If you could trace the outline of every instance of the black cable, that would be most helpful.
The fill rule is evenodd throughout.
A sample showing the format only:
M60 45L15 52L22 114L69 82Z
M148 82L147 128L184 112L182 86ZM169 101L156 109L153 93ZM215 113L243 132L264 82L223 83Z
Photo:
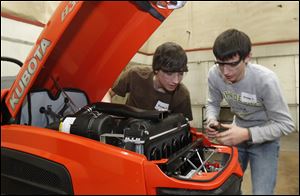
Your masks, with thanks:
M8 57L1 57L1 61L2 61L12 62L20 66L21 68L23 65L23 63L19 60L14 58Z

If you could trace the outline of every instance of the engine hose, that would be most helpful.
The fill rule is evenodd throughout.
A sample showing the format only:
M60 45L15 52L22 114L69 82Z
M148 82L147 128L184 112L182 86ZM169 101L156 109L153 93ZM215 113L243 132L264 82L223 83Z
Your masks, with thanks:
M99 112L106 113L112 115L127 117L131 117L139 119L157 120L161 120L167 117L170 112L171 111L166 111L146 110L127 105L123 104L111 103L101 102L97 102L92 104L91 104L81 109L78 113L84 113L95 110Z

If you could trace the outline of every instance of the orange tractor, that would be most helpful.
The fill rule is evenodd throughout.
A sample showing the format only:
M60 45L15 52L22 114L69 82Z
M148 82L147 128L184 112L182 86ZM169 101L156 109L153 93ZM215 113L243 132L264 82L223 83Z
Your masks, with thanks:
M177 113L144 110L120 104L99 102L137 51L149 37L172 12L171 6L176 6L179 2L174 1L163 4L158 2L110 1L93 2L71 1L60 4L37 40L10 89L1 90L1 194L173 194L240 194L241 183L243 174L238 159L238 152L236 148L212 143L200 132L190 126L186 118Z

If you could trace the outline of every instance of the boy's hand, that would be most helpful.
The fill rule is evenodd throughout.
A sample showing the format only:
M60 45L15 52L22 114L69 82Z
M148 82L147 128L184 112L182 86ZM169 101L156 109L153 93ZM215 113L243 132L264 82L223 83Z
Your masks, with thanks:
M217 129L219 128L220 124L217 120L209 120L209 121L206 128L206 133L209 139L211 140L215 138L217 133L218 133Z
M225 145L229 145L231 146L236 145L244 141L247 141L249 138L249 134L247 128L238 127L238 126L230 124L221 124L221 126L227 129L226 131L222 132L217 132L217 134L215 136L218 142Z

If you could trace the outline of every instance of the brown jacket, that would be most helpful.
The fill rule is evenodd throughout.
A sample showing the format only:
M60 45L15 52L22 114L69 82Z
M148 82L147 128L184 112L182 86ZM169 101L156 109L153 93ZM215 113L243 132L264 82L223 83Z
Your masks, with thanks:
M188 90L184 84L180 83L176 90L174 92L166 93L159 92L153 88L153 80L154 74L151 67L133 67L133 68L126 70L119 78L115 83L112 89L116 94L120 96L125 97L126 93L130 93L127 100L126 99L126 104L139 108L143 109L152 110L169 110L174 113L183 113L185 117L189 118L189 121L193 120L192 112L191 107L190 95Z

